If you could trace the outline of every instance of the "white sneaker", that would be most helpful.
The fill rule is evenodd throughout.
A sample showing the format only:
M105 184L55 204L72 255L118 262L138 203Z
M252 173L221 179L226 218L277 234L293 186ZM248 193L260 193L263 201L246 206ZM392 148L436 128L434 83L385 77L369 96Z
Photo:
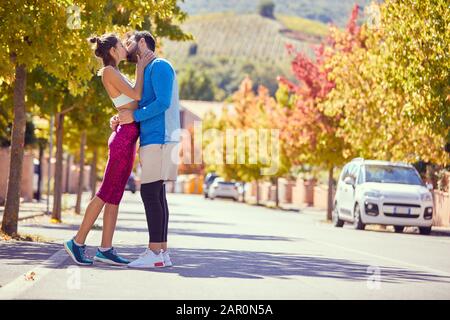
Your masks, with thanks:
M152 251L148 249L145 249L147 250L143 253L139 255L139 258L133 261L128 264L128 267L135 268L151 268L164 267L164 260L163 256L161 252L157 255Z
M174 265L173 264L170 258L169 252L168 250L164 251L161 248L161 252L164 260L164 264L166 267L170 267Z

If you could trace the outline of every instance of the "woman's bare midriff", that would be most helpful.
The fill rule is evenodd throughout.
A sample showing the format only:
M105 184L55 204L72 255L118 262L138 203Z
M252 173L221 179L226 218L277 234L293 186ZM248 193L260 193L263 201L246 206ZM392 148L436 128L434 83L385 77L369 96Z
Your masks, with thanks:
M138 108L138 102L136 101L134 101L122 106L121 106L117 108L119 116L119 119L123 118L122 115L129 113L131 113ZM121 122L121 124L126 124L131 123L133 122Z

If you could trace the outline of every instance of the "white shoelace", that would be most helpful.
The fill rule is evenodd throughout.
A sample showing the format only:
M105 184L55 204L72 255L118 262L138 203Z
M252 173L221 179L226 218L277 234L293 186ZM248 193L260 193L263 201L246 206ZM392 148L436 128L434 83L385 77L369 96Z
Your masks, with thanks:
M144 256L150 251L152 252L151 250L147 248L145 251L140 254L139 255L140 258ZM162 251L160 252L163 256L165 254L163 253L168 253L168 251L164 252Z

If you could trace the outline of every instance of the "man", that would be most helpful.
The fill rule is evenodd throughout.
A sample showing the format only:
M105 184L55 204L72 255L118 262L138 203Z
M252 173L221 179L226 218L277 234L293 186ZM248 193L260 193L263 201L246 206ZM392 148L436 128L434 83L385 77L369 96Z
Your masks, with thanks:
M144 70L144 81L142 97L138 104L138 109L126 113L122 112L111 119L111 126L114 130L119 123L128 123L134 120L140 124L140 141L139 156L142 169L140 193L144 204L150 240L147 250L127 266L132 267L147 268L168 266L172 265L167 247L167 237L169 213L166 197L165 181L175 181L178 173L178 169L180 133L180 123L178 85L174 68L166 59L156 58ZM127 59L131 62L137 62L137 56L142 57L150 50L154 52L156 44L153 36L148 31L135 31L127 34L126 47L128 54Z

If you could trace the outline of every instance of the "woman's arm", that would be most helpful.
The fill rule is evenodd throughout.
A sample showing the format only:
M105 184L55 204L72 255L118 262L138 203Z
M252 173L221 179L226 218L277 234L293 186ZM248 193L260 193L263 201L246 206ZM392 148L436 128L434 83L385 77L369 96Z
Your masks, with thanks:
M138 60L136 68L136 82L134 87L131 87L123 78L117 70L110 66L105 67L103 71L102 79L105 83L109 83L111 85L122 94L124 94L131 98L135 100L140 100L142 94L144 69L148 64L155 56L153 52L149 51L141 60L138 56Z

